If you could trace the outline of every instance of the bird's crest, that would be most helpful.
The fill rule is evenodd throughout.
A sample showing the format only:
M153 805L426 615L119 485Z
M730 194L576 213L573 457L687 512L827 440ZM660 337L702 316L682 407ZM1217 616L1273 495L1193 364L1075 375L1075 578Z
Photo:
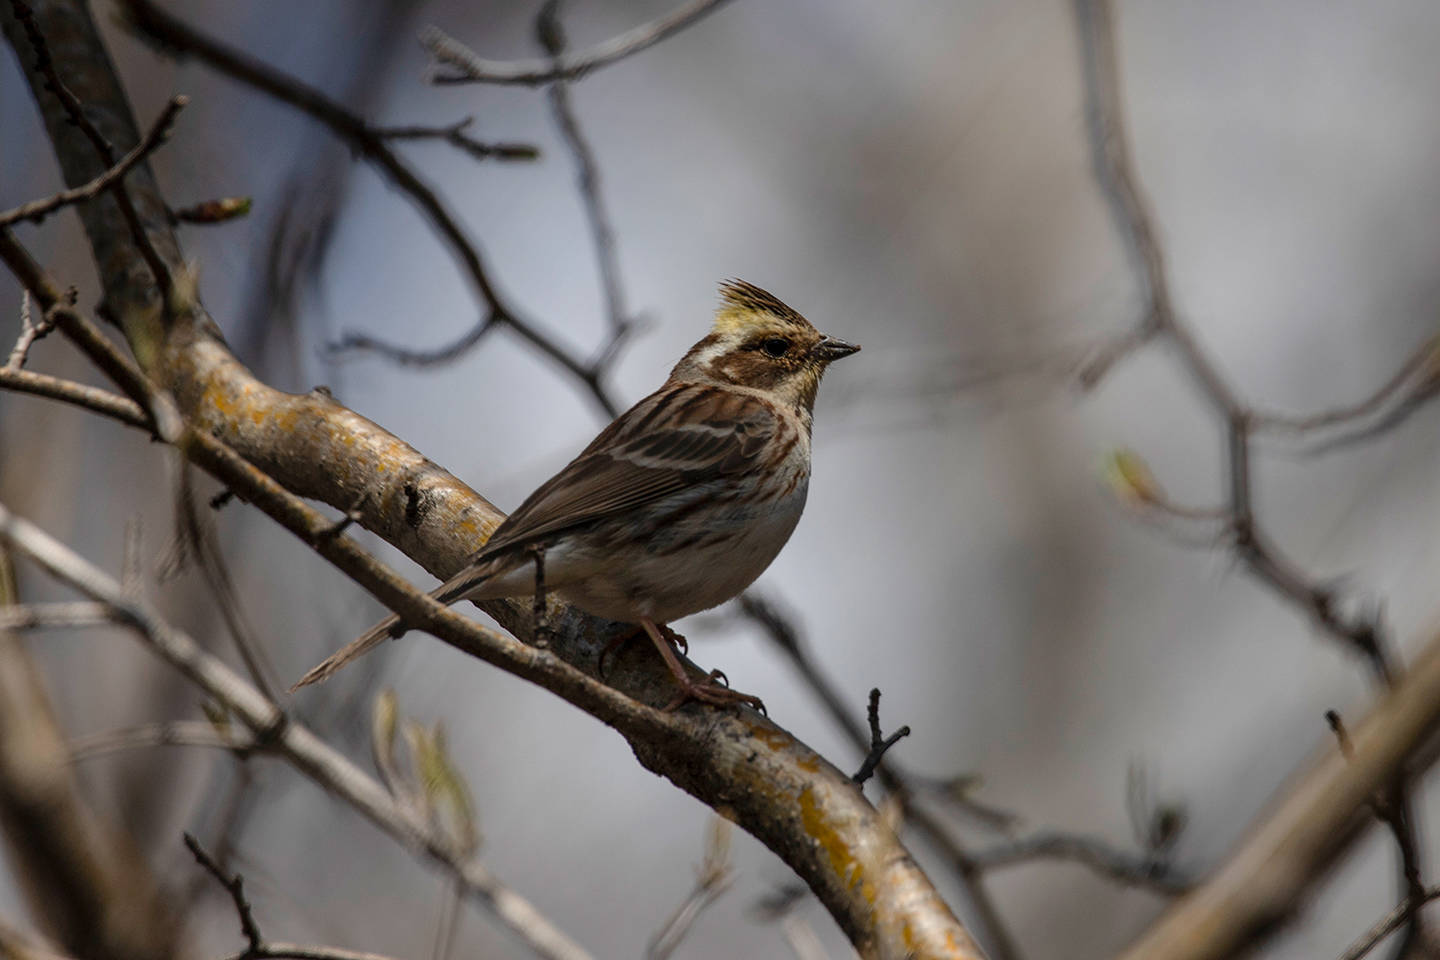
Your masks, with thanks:
M808 331L814 329L802 315L770 293L743 280L733 279L720 284L721 304L716 313L714 327L717 332L741 332L754 327L773 324L776 320Z

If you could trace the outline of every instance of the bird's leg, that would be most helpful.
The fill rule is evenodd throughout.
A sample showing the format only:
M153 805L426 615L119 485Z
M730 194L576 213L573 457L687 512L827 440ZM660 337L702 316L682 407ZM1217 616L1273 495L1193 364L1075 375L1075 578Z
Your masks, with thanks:
M605 678L607 659L631 640L646 633L645 628L637 625L631 629L618 634L610 640L602 650L598 659L597 670L600 677ZM669 642L683 655L688 653L688 640L664 624L656 624L657 628L665 639Z
M545 549L543 545L537 545L531 549L535 566L535 590L533 604L534 629L533 633L535 646L543 648L550 646L551 628L549 623L544 576Z
M644 632L643 627L637 626L618 634L609 641L601 651L598 658L597 669L598 675L603 679L606 675L606 667L607 659L631 640Z
M695 700L718 706L742 703L764 712L763 702L757 697L736 691L720 684L711 676L702 681L695 681L686 673L670 639L665 635L678 636L647 618L641 620L641 625L656 647L679 688L677 697L663 708L667 713L689 700Z

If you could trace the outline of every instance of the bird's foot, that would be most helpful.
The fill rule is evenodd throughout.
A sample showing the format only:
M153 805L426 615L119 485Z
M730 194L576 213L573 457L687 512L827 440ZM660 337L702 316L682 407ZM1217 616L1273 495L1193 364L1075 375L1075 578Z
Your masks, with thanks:
M740 704L748 705L768 716L768 712L760 698L731 689L728 684L728 679L721 670L713 670L705 680L696 681L687 676L683 678L677 677L676 684L679 689L675 698L661 709L665 712L670 712L687 702L693 700L717 706Z

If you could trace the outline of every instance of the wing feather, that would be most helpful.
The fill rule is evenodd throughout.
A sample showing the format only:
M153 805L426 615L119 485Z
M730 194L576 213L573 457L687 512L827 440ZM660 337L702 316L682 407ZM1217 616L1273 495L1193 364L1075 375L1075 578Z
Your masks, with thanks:
M475 558L476 562L598 520L635 510L690 488L756 469L769 441L782 427L775 409L757 397L707 385L677 387L671 384L636 404L601 433L592 444L512 513Z

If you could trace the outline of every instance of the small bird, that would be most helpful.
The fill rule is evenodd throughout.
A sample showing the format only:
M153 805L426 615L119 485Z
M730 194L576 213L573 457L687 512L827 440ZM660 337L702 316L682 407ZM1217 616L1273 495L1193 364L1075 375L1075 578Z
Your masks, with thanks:
M535 596L538 583L589 614L635 625L651 638L680 688L672 707L691 699L717 705L761 702L710 679L695 681L685 671L674 649L684 642L667 624L735 598L766 569L791 536L804 507L810 478L813 406L821 377L830 363L859 351L857 345L819 333L804 317L768 292L739 280L724 283L712 330L684 355L661 387L615 419L576 458L534 492L498 528L465 568L430 594L441 603ZM295 687L317 682L405 627L392 615L304 676Z

